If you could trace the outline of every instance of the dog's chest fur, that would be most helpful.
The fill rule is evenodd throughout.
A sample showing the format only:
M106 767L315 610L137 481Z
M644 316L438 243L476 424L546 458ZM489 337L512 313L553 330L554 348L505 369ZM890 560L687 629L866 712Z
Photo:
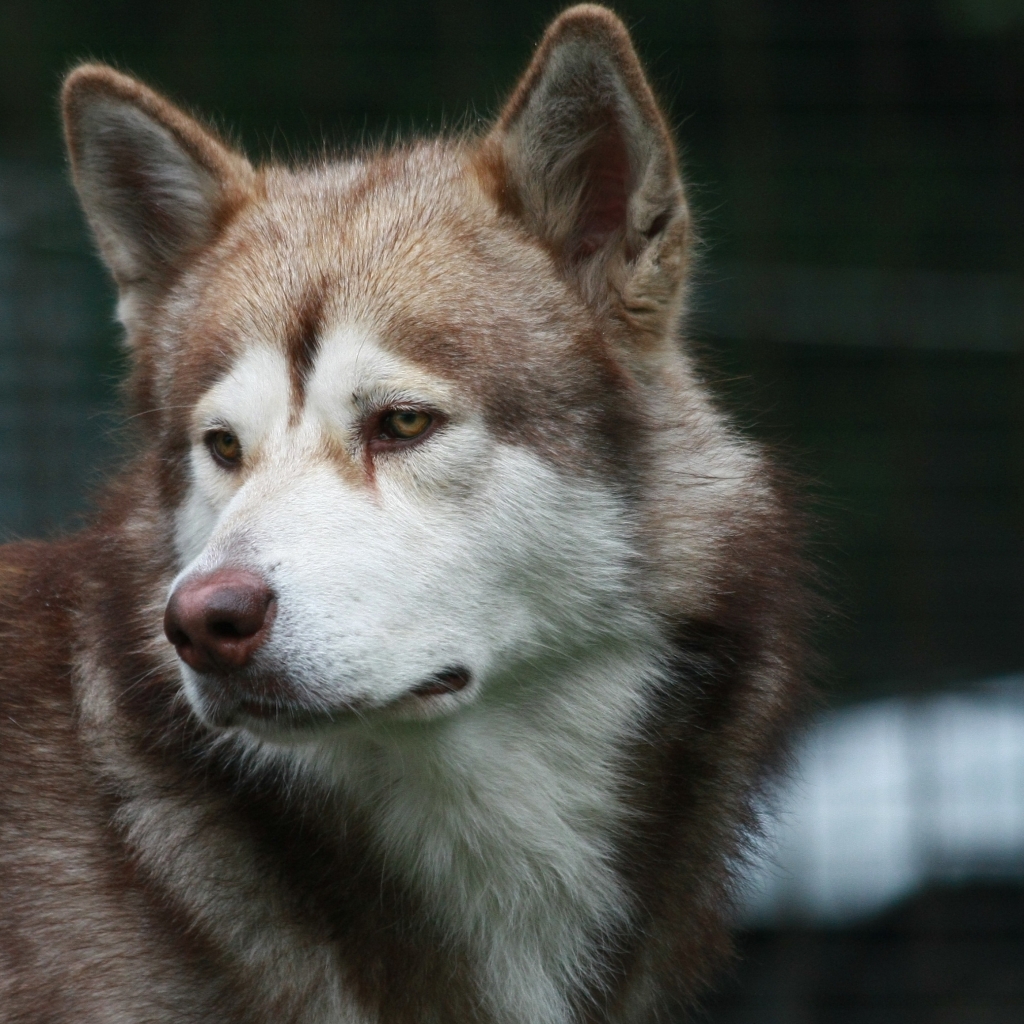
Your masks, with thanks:
M180 912L198 925L197 942L218 949L234 996L215 999L218 1014L232 997L259 1016L271 1005L295 1021L567 1021L600 1006L607 994L593 983L627 943L639 910L622 882L619 837L638 826L641 811L628 805L619 763L640 739L636 725L663 669L642 649L596 652L592 663L542 680L530 710L510 704L487 707L426 737L400 733L311 748L298 770L272 750L235 749L228 741L206 761L201 779L140 754L133 737L114 742L116 716L109 674L89 657L78 666L85 729L100 753L97 768L122 795L116 821L148 884L175 895ZM338 789L324 789L322 779L333 776Z

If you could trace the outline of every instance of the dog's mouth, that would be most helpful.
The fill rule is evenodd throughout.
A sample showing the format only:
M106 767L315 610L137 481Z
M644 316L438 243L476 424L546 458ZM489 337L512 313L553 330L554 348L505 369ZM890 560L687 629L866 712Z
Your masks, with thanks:
M471 683L471 674L468 669L459 666L446 669L429 677L411 690L411 695L418 698L426 698L457 693L465 689Z
M284 728L290 730L307 730L356 721L383 713L404 712L415 717L429 717L431 712L443 710L448 703L445 699L466 690L474 680L470 670L462 666L452 666L432 674L406 692L383 704L365 699L352 700L325 707L311 707L295 695L278 692L272 696L236 694L234 699L215 701L217 708L210 708L208 716L218 725L229 726L255 724L263 728Z

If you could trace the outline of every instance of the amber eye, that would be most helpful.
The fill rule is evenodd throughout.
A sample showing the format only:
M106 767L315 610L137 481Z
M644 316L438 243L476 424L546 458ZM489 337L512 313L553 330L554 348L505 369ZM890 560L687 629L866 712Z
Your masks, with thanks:
M229 430L220 429L211 431L206 435L205 441L213 456L219 463L228 468L234 468L240 463L242 454L241 444L237 436Z
M390 439L407 440L422 436L431 425L433 420L431 415L423 411L407 410L394 410L384 415L381 421L380 437Z

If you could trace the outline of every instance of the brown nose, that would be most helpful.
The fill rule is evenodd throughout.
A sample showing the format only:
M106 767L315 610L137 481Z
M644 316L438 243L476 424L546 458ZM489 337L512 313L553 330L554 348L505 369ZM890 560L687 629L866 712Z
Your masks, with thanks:
M183 660L196 671L225 673L245 666L266 638L276 610L273 594L263 579L251 571L238 568L223 568L205 576L184 580L172 593L165 611L164 632Z

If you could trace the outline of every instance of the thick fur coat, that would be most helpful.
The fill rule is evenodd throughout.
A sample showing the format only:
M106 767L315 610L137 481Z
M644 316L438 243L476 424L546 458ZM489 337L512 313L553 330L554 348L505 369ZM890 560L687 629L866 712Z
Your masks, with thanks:
M578 6L556 19L500 117L485 135L413 143L304 167L253 166L203 126L136 81L104 66L84 65L68 76L63 97L70 161L83 206L116 285L133 368L127 388L136 455L109 487L89 528L63 541L7 545L0 554L0 1016L5 1024L151 1022L340 1024L641 1022L689 1004L726 952L730 878L751 826L751 804L775 759L799 689L802 594L793 530L764 455L719 414L680 338L691 226L672 141L622 24L602 7Z

